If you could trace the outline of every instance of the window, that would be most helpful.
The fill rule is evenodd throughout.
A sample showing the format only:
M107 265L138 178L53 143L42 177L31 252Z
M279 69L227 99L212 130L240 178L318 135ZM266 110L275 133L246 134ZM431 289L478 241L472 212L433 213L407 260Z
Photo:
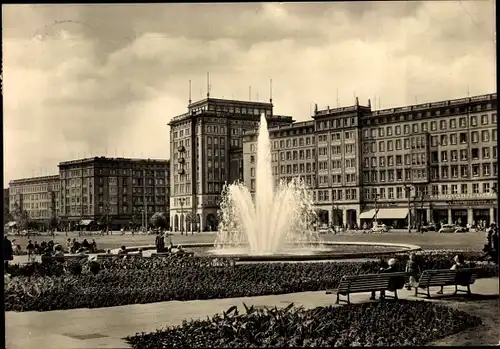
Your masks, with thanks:
M432 195L435 196L439 195L439 189L438 185L432 185Z
M477 116L473 115L475 116L471 116L470 120L471 124L471 126L477 126Z
M384 141L380 141L379 144L379 152L384 152L385 150L385 143Z
M441 146L447 146L448 144L448 140L447 135L441 135L440 142Z
M490 183L483 183L483 193L490 193Z
M451 150L451 161L457 161L458 159L458 151L456 150Z
M393 132L392 133L392 128L393 127L389 126L387 127L386 128L386 132L387 136L392 136Z
M433 147L437 147L438 145L438 136L432 136L431 139L431 146Z
M396 126L395 129L395 134L397 135L401 135L401 126Z
M436 121L432 121L431 124L431 131L436 131L437 129L437 123Z
M450 144L455 145L457 144L457 134L453 133L455 134L450 134Z
M461 144L466 144L467 142L467 133L460 133L460 140L459 140Z
M443 162L447 162L448 160L448 152L446 151L441 151L441 161Z
M490 140L489 136L489 132L488 130L484 130L483 132L482 130L482 138L481 136L482 142L489 142Z
M450 129L455 129L457 125L456 123L456 119L450 119L449 122Z
M448 185L441 185L441 192L443 195L447 195L448 193Z
M388 151L392 151L394 150L393 147L393 141L391 140L389 140L387 145L387 149Z
M487 125L488 123L488 116L487 114L483 114L482 116L481 114L481 124L483 125Z
M414 133L418 133L419 131L419 125L417 123L413 123L415 124L412 124L412 132Z
M447 129L446 124L446 120L441 120L440 123L440 130L445 130Z
M480 172L479 165L476 164L472 166L472 175L475 177L479 176L479 170Z
M479 192L479 183L473 183L472 186L472 191L474 194L478 194Z
M461 117L460 119L459 117L459 126L462 128L468 127L467 126L466 118L465 117Z
M402 143L401 139L397 139L396 142L396 148L397 150L401 150L402 148Z
M428 130L428 124L427 122L423 122L422 125L422 130L423 132L427 132Z
M463 194L467 194L468 192L468 184L461 184L461 193Z
M497 114L495 113L494 112L491 116L491 122L492 124L496 124L497 122Z
M483 169L483 176L490 176L490 164L488 163L481 165L483 166L482 171Z
M404 134L409 134L410 132L410 126L408 125L404 125Z
M490 148L488 147L483 147L482 150L482 158L485 159L489 159L490 157Z
M458 194L458 185L454 184L452 184L451 187L451 194Z

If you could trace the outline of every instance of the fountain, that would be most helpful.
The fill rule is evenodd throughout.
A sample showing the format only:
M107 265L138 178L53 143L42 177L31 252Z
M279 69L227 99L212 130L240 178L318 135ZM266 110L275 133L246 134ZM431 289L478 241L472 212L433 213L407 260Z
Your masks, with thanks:
M214 250L210 253L226 255L246 255L261 256L281 254L309 254L323 250L318 237L312 226L316 215L311 194L304 182L298 178L294 178L289 182L281 181L275 189L275 180L272 171L270 139L265 115L261 115L257 145L256 186L255 201L248 187L241 183L226 185L223 191L220 213L220 222Z

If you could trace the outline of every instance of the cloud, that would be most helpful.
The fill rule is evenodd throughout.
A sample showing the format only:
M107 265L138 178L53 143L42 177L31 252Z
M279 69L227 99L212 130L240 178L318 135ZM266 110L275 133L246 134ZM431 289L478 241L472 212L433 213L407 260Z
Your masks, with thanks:
M371 2L307 4L287 3L107 5L4 5L3 52L4 76L5 181L31 175L33 171L56 169L57 162L85 155L119 155L169 158L169 130L166 124L174 116L186 111L188 96L188 80L192 80L192 98L196 100L206 95L206 71L211 73L211 92L214 97L269 100L269 79L273 78L275 113L291 115L298 120L308 119L313 104L336 106L338 97L340 106L352 104L356 94L363 104L376 96L383 108L426 101L462 97L468 92L475 94L496 92L493 1L476 2Z

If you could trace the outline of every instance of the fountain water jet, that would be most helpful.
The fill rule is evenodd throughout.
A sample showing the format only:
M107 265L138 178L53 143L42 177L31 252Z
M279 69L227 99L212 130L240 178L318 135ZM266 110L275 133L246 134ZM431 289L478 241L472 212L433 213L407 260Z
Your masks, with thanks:
M294 178L289 182L282 181L275 189L272 169L271 146L265 115L263 114L260 122L257 145L256 185L255 202L248 188L241 183L228 185L223 189L220 216L220 221L217 238L215 243L216 249L210 252L217 254L229 254L272 255L285 253L300 254L311 254L313 249L318 251L322 250L318 242L318 237L312 228L312 223L316 217L312 196L304 182L298 178ZM314 249L306 244L310 242L316 242Z

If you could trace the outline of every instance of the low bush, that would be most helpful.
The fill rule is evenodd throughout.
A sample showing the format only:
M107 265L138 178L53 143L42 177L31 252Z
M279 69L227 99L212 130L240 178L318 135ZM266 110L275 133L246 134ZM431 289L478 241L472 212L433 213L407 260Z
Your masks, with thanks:
M480 318L446 307L423 301L403 301L394 301L346 305L341 307L320 307L307 310L290 305L282 309L257 309L245 307L245 313L239 314L236 306L231 307L228 311L204 320L196 320L184 321L181 326L171 327L148 334L142 333L127 337L127 341L134 349L212 347L217 348L300 347L395 346L414 346L423 345L433 341L481 324Z
M34 264L17 270L22 270L5 285L4 296L6 311L41 311L80 308L93 308L165 301L241 297L324 290L338 287L342 275L376 273L381 265L375 262L273 263L245 264L231 266L227 260L218 261L224 266L213 266L212 259L189 256L172 256L167 258L143 258L115 259L84 263L82 270L78 261L60 263L56 262L45 265ZM449 268L451 264L447 255L445 261L440 254L420 254L421 269ZM480 277L498 276L498 266L485 266ZM27 268L34 268L36 273L32 270L26 272Z

